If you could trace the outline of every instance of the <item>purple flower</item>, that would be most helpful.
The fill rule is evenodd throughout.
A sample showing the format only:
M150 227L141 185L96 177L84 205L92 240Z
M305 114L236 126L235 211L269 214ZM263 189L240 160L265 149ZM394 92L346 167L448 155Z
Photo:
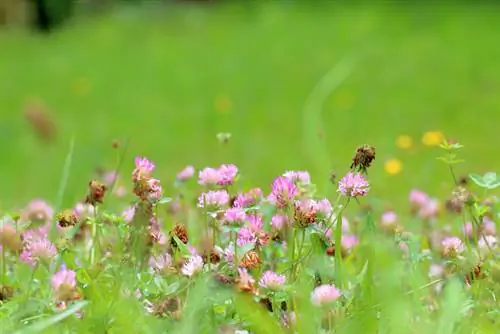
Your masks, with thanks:
M237 207L233 208L227 209L224 215L224 219L227 223L231 224L232 223L236 223L245 221L246 217L247 217L245 211L240 208Z
M151 256L149 260L149 266L156 272L161 273L166 271L171 268L173 263L171 255L167 253L166 253L155 256Z
M73 209L73 213L80 219L78 220L85 220L94 216L95 215L94 206L93 206L89 204L77 203Z
M228 165L224 164L219 167L219 177L220 177L217 183L218 185L225 186L233 184L238 173L238 169L235 165L229 164Z
M495 235L496 233L496 227L495 222L494 222L486 217L484 219L483 217L482 231L484 234L489 235Z
M413 189L410 193L409 198L410 204L414 207L420 207L426 204L429 199L429 197L426 193L422 191L417 189Z
M31 221L32 222L50 222L53 217L53 209L48 203L43 200L39 199L35 199L28 203L28 205L23 209L21 213L20 220L23 222Z
M329 305L335 302L341 295L340 291L334 286L329 284L324 284L315 288L311 294L311 301L314 305L318 306L322 306Z
M350 229L350 225L348 219L344 216L342 216L341 224L342 232L343 233L349 233ZM327 229L325 233L325 235L327 238L331 238L333 230L336 230L337 226L337 219L336 217L333 221L333 224L332 229Z
M132 205L128 207L123 211L122 216L126 223L127 221L127 223L131 222L135 214L135 207L136 206Z
M22 233L22 237L24 244L28 246L34 241L42 239L47 239L49 231L50 231L50 225L45 225L34 229L26 230L26 231Z
M457 237L446 237L441 241L444 256L454 256L464 252L465 250L465 246L461 239Z
M262 231L264 224L262 217L263 216L261 216L257 214L252 214L247 216L247 220L252 231L257 232Z
M286 177L280 176L273 181L272 186L272 191L268 199L278 207L281 208L287 207L290 203L291 204L294 199L298 194L298 190L294 183L290 179Z
M160 181L156 179L152 178L148 180L147 179L148 194L147 198L151 203L155 203L161 199L163 195L163 190L160 184Z
M257 241L257 237L254 232L250 227L243 227L238 230L237 243L238 247L242 247L246 245L255 243Z
M227 247L222 250L222 253L226 262L229 263L233 263L234 259L234 243L232 242L230 242Z
M207 186L211 185L215 185L219 182L220 178L220 175L219 170L210 167L206 167L206 168L200 171L199 173L199 177L198 184L203 185L207 185Z
M176 176L179 181L185 181L189 179L194 176L195 170L193 166L189 165L190 166L187 166L178 173L177 176Z
M357 236L353 235L342 235L341 240L341 245L343 250L347 252L349 252L355 247L359 244L359 239Z
M46 262L52 259L57 253L55 246L47 239L35 239L29 243L25 249L20 255L20 259L25 262L33 266L34 266L40 262Z
M369 184L361 173L354 173L350 172L340 180L338 186L338 192L345 196L351 197L364 196L368 193L369 189Z
M237 195L233 205L235 207L239 207L243 208L246 207L250 207L258 203L258 202L262 196L262 190L259 188L255 188L245 193L241 193Z
M306 171L288 171L283 174L284 177L288 178L293 181L291 182L298 183L299 183L303 185L307 185L310 184L310 176L308 172Z
M149 178L151 174L154 170L155 166L151 161L144 157L136 157L135 160L135 169L132 174L133 180L136 181L147 178Z
M283 213L278 213L271 218L271 225L274 229L279 230L280 230L286 226L288 222L288 220L287 216Z
M245 268L238 268L239 280L239 284L243 286L251 286L255 283L255 279L251 276Z
M436 264L431 264L429 268L429 272L428 274L430 278L439 278L444 277L445 273L445 270L443 266Z
M333 209L331 204L329 200L325 198L325 199L320 200L315 203L315 208L317 213L322 215L326 218L328 218L331 216Z
M478 246L481 250L486 251L488 251L497 247L498 243L498 241L496 237L491 235L485 235L478 240Z
M419 212L418 213L421 218L426 219L433 218L437 216L439 212L439 201L436 199L428 199L428 201L423 204L420 208Z
M263 273L263 274L260 280L259 281L259 286L265 289L273 290L279 290L285 283L286 279L284 275L280 275L272 271L268 270Z
M197 255L192 255L187 262L183 265L181 269L181 273L186 276L191 277L202 270L203 268L203 260L201 256Z
M473 224L470 222L466 222L462 227L461 229L464 236L468 238L472 237L473 235Z
M201 194L198 200L198 207L202 208L206 206L207 207L214 207L219 208L225 206L229 203L229 194L224 190L219 190L215 191L210 191Z
M77 283L76 280L76 273L72 270L68 270L64 267L57 272L52 276L51 280L52 288L57 300L66 300L71 299L73 290L74 291Z
M103 176L103 180L105 184L109 187L110 186L117 181L118 177L118 173L114 171L109 171L111 172L106 172Z
M396 213L392 211L388 211L384 213L383 212L381 219L381 227L385 229L389 229L393 228L396 224L398 220L398 217Z

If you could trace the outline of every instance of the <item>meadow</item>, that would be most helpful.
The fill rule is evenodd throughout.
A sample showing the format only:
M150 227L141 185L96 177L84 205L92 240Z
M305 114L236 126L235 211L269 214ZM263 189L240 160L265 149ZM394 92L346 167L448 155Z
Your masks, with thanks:
M495 153L500 102L495 93L500 87L497 7L481 5L431 6L263 3L259 5L166 6L120 7L111 12L77 17L60 30L46 36L15 28L0 30L0 129L2 162L0 208L3 216L0 231L1 258L0 325L8 332L176 332L185 333L288 332L479 333L498 332L496 226L498 215L496 175L484 173L499 171L500 159ZM120 173L118 181L97 171ZM454 153L464 162L450 165Z
M496 95L499 85L500 65L495 10L482 7L302 6L268 4L249 8L208 6L153 10L122 9L106 15L80 19L49 36L37 36L26 31L13 29L0 32L0 69L1 125L3 168L0 202L5 209L38 196L54 201L70 139L75 137L75 153L65 204L73 204L96 167L114 168L117 161L110 142L130 138L129 158L138 154L150 156L161 166L161 175L167 177L187 164L201 168L205 165L230 161L245 168L245 177L263 186L286 169L305 169L325 181L330 171L344 168L355 147L368 142L379 149L378 164L373 168L374 189L382 197L403 204L400 194L418 186L438 195L448 192L441 181L447 172L433 159L437 153L420 142L426 131L440 131L448 137L458 138L466 147L464 153L470 171L484 172L498 165L494 147L500 115ZM27 108L41 105L55 121L58 136L48 145L38 140L24 115ZM387 175L383 164L390 159L400 159L403 169L398 175ZM221 150L215 137L218 132L231 132L231 144ZM414 143L409 150L399 149L395 142L400 135L409 135ZM312 103L308 100L318 84L332 70L328 82Z

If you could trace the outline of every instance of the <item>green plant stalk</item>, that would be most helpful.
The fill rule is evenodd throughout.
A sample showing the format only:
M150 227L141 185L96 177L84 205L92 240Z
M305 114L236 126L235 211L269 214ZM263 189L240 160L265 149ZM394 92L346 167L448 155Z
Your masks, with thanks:
M341 290L343 285L342 264L342 253L341 255L342 247L342 215L344 211L347 207L350 201L350 197L348 197L345 205L339 211L337 215L336 223L335 238L335 259L334 257L335 265L335 272L338 282L339 287Z
M335 274L337 279L337 283L340 289L342 289L343 285L343 281L341 264L342 260L341 258L341 254L342 246L341 248L342 232L342 226L341 222L342 218L342 214L343 210L340 210L337 216L337 222L335 232Z
M470 205L466 205L468 211L473 223L473 230L474 240L477 245L478 241L478 236L480 229L480 223L476 216L475 216L471 206ZM456 176L452 163L448 163L450 173L454 182L455 186L459 186ZM488 242L486 242L486 244L491 255L492 251L492 250ZM481 254L479 249L478 247L476 251L477 251L479 259L481 259ZM466 222L465 215L462 215L463 219L463 223L465 227ZM447 150L448 155L452 155L451 150ZM484 232L480 232L481 236L485 238ZM468 241L466 241L466 242L469 248L471 246L470 245Z
M237 251L237 236L235 231L231 231L230 234L230 242L233 242L234 251L234 255L235 269L237 270L239 265L239 261Z

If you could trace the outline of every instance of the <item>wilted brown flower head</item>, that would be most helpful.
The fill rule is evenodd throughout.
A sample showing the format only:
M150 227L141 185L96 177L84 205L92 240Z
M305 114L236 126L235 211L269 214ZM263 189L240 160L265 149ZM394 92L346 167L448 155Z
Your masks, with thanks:
M56 134L56 128L55 123L51 115L47 111L40 101L31 101L25 109L24 112L25 118L32 128L37 136L42 140L46 142L51 142L55 140Z
M316 219L316 210L313 202L306 200L301 200L294 203L294 220L296 225L301 228L305 228L314 223Z
M13 225L6 223L0 223L0 245L6 249L11 251L15 253L21 251L22 247L22 243L21 234L16 229Z
M244 254L242 261L241 262L241 266L248 269L254 269L259 267L261 263L262 262L258 253L254 250L251 250Z
M375 147L366 144L357 148L356 153L352 160L351 169L359 169L360 172L365 172L371 165L374 160L376 155L376 151Z
M106 191L107 190L107 186L97 181L94 180L89 182L89 192L85 200L85 204L90 204L94 206L98 203L103 203L103 199Z
M78 223L78 219L76 215L73 210L68 209L63 211L57 215L57 220L60 226L63 227L67 227L74 226Z
M152 310L152 314L159 317L170 316L174 319L179 320L181 313L181 301L179 297L173 296L169 296L163 300L153 304Z
M0 301L5 301L13 297L14 293L14 289L12 287L5 285L0 285Z
M186 228L183 224L179 223L177 223L170 232L171 239L170 242L172 246L172 247L176 248L177 244L173 236L176 236L182 243L187 244L189 240L188 233Z
M329 179L331 183L336 185L336 181L337 177L336 172L332 170L331 172L330 170Z

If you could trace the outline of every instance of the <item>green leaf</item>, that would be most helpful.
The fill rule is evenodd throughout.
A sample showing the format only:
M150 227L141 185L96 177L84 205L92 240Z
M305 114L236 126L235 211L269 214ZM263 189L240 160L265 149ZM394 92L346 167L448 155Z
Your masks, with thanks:
M465 301L465 297L463 291L461 283L457 280L451 280L445 287L443 300L441 310L442 310L437 330L437 333L442 334L452 334L454 330L455 323L461 319L462 315L462 308Z
M182 255L185 256L190 257L191 255L191 253L188 248L176 235L172 235L173 239L174 239L177 246Z
M169 197L165 197L161 199L158 202L158 204L163 204L170 203L172 200L173 199Z
M255 302L250 295L236 294L234 300L236 309L241 318L249 322L249 326L252 332L266 334L274 334L285 333L278 324L275 318L263 307Z
M74 314L80 310L88 304L88 301L79 301L72 306L66 310L51 317L38 322L27 328L14 333L17 334L37 333L41 332L49 327L54 325L60 322L66 318Z
M237 247L236 251L237 253L238 260L241 261L244 256L248 251L252 250L255 246L254 242L247 244L241 247Z
M469 178L475 183L479 186L483 188L486 188L487 186L483 179L483 177L477 174L471 173L470 175L469 173Z
M477 174L470 174L469 176L471 180L479 186L483 188L490 189L494 189L500 186L500 180L495 172L488 172L481 176Z

